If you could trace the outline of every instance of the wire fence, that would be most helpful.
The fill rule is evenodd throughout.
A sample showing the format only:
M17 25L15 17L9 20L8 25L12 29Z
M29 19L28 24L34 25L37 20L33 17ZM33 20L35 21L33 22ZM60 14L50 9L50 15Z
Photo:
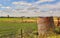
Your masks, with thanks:
M8 34L0 35L0 38L37 38L38 37L38 33L36 32L31 32L22 30L24 29L19 29L18 32L14 33L16 34L12 33Z

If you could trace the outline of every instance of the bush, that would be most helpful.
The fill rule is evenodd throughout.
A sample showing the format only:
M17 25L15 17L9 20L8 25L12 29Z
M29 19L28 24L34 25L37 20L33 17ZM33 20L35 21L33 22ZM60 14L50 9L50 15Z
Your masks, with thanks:
M56 27L55 29L55 33L58 34L60 34L60 27Z

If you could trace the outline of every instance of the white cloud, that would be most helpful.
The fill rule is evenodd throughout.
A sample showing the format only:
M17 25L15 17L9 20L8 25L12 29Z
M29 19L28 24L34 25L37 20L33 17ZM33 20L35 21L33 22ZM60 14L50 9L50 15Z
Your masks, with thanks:
M6 9L10 9L12 7L8 6L5 6L1 4L0 3L0 8Z
M56 0L40 0L34 3L37 4L47 2L52 2Z
M13 6L14 9L12 9L10 10L10 8L13 8L8 6L7 7L4 7L4 6L2 8L7 8L8 10L4 10L4 12L7 12L7 15L9 13L9 15L15 15L15 16L24 16L25 15L25 16L29 16L30 15L30 16L39 16L40 15L43 16L45 12L45 16L46 14L51 15L50 11L52 11L55 12L57 14L57 12L58 12L59 15L59 12L60 12L59 8L60 9L60 2L59 3L55 3L55 4L44 4L44 5L39 5L40 1L43 1L43 0L40 0L39 3L37 3L35 2L35 3L27 3L27 2L14 2L12 4L14 4L14 6ZM44 0L44 2L48 1L48 0ZM57 11L53 11L53 10L57 10ZM53 0L50 0L50 2ZM58 11L59 10L59 11ZM42 12L43 11L43 12ZM41 14L42 14L42 15Z
M3 6L0 8L6 9L10 9L12 7L8 6Z
M24 5L31 6L32 4L31 3L23 2L14 2L11 4L20 5Z
M35 2L35 3L27 3L27 2L13 2L13 4L15 4L16 6L15 6L17 9L15 11L16 14L18 15L22 13L23 15L26 14L26 15L31 14L32 15L33 14L33 15L37 15L38 16L42 14L42 17L44 15L45 12L46 14L51 15L50 11L52 11L55 12L56 14L59 14L59 13L57 13L57 12L60 12L60 11L58 11L60 7L60 2L59 3L55 3L55 4L44 4L44 5L39 5L40 2L38 3ZM22 9L18 7L22 7ZM47 0L44 1L45 3ZM52 0L50 2L53 1ZM31 4L30 6L29 4ZM55 10L57 10L56 12ZM43 1L43 0L42 0ZM58 10L57 10L58 9ZM53 10L54 10L54 11ZM17 13L18 12L18 13Z
M40 0L38 1L45 2L51 2L56 0Z
M56 9L56 10L59 9L60 9L60 2L53 4L47 4L40 6L42 10L44 8L50 9L54 9L52 11Z

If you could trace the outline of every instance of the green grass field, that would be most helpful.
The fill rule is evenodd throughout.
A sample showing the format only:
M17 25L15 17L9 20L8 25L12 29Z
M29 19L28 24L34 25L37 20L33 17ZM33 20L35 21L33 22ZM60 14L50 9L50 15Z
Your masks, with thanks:
M22 28L23 32L28 33L30 33L31 31L31 33L35 31L37 31L37 26L36 22L32 23L28 23L18 22L22 20L22 18L0 18L0 34L1 36L6 35L15 34L15 35L22 32L21 31ZM35 18L31 18L29 19L36 20ZM23 20L27 20L27 18L23 18ZM11 22L12 21L14 22Z
M37 31L38 26L37 28L36 18L0 18L0 38L9 38L7 37L12 38L19 38L17 37L21 36L21 28L22 30L23 37L28 38L37 38L39 36L36 35ZM47 38L60 38L60 35L52 34ZM33 22L28 23L30 22L23 22L23 19L24 20L36 20ZM20 22L21 20L22 22ZM15 37L12 37L13 36Z

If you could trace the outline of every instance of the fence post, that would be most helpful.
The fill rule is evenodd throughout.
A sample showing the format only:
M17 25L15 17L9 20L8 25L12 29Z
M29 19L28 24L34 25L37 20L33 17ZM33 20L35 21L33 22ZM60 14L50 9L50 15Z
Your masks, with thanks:
M22 28L21 31L21 38L23 38Z

